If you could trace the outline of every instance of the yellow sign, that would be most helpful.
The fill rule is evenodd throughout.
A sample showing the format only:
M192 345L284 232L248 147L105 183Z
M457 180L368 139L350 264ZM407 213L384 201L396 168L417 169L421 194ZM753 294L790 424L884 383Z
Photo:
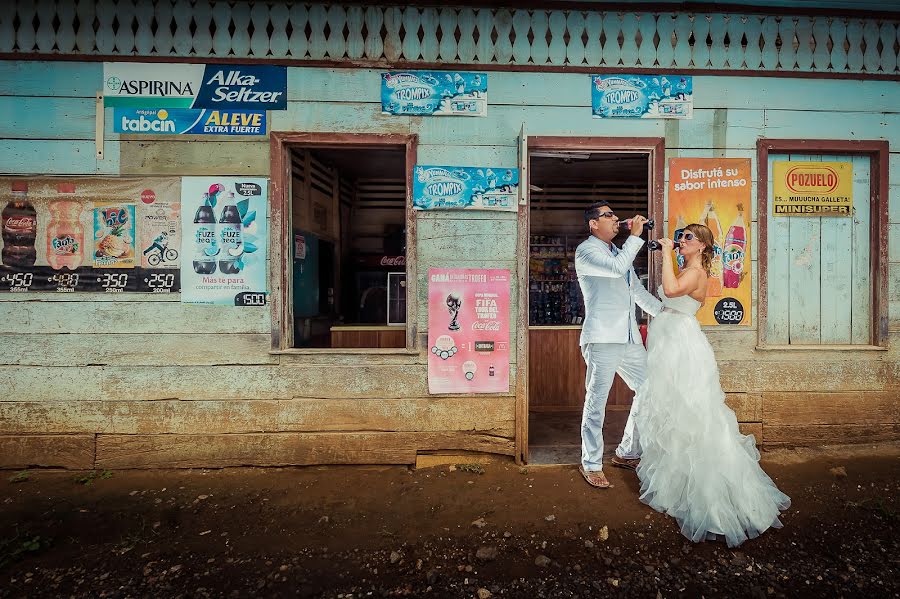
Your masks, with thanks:
M714 255L708 279L706 301L696 315L702 325L739 325L750 326L752 309L750 211L752 173L750 159L720 158L671 158L669 162L669 183L668 206L669 238L678 240L688 225L694 223L705 224L713 234ZM679 254L676 269L682 266L683 258Z
M810 162L774 161L773 166L773 216L850 216L852 212L852 164L848 162Z

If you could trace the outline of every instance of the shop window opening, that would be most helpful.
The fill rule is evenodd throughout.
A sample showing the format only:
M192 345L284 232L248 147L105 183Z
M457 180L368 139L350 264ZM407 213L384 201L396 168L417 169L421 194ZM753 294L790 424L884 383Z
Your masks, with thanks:
M290 147L290 183L292 292L293 347L302 348L401 348L406 346L406 152L404 147L357 148L299 147Z
M529 464L574 464L580 462L581 450L580 424L585 392L585 364L580 353L579 340L585 309L575 270L575 249L589 234L583 218L583 210L594 201L607 200L614 212L623 220L637 214L647 215L649 211L649 154L584 151L550 151L534 149L530 154L528 320ZM621 439L634 394L617 374L607 403L604 433L605 453L610 456ZM635 271L646 287L650 270L646 245L634 262ZM613 242L620 248L629 233L624 229ZM646 318L638 306L638 323L646 322Z

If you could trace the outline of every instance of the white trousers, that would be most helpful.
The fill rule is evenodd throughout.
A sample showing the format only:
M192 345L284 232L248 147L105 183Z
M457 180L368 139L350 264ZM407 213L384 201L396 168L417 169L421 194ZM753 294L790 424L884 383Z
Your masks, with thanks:
M633 390L637 390L645 379L647 356L644 346L637 343L616 344L608 343L590 343L580 347L587 367L585 387L586 391L581 428L582 444L582 464L585 470L602 470L602 458L604 449L603 428L607 400L616 372L620 375L626 384ZM639 435L634 424L634 418L641 408L636 396L628 416L623 437L616 451L617 456L627 459L639 458L641 453Z

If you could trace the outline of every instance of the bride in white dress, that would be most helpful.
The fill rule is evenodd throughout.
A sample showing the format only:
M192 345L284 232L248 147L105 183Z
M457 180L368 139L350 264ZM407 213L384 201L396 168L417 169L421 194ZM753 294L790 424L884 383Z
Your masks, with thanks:
M726 405L714 354L695 316L706 297L708 269L712 258L713 237L708 228L699 224L690 224L680 242L680 252L685 258L684 268L676 278L673 268L673 241L666 239L660 241L663 246L663 283L658 292L665 308L651 323L648 336L648 365L646 382L638 389L634 404L642 406L634 421L641 437L642 453L637 472L640 481L641 501L675 518L685 536L694 542L724 537L729 547L734 547L772 527L780 528L779 511L789 508L790 498L780 491L758 464L759 455L753 436L740 434L734 412Z

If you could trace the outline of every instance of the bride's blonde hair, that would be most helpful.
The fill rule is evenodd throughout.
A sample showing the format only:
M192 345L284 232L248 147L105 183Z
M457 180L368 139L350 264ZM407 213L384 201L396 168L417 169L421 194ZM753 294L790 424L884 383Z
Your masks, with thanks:
M714 253L714 248L715 242L711 230L705 225L697 223L693 223L684 228L685 231L689 231L705 246L701 252L701 265L709 276L711 268Z

